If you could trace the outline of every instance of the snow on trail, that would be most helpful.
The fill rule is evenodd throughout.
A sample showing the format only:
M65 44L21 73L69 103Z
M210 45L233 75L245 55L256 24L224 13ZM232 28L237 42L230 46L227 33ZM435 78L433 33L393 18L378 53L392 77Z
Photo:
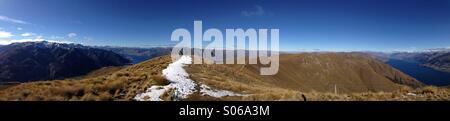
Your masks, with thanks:
M196 85L193 80L189 79L189 75L183 68L185 65L193 63L191 57L187 56L182 56L180 59L173 63L169 65L166 69L162 70L162 74L172 83L168 85L172 85L176 90L175 91L175 95L176 99L183 99L187 97L189 95L195 92L195 87Z
M180 100L185 98L189 95L195 92L195 87L196 85L193 80L189 79L189 75L188 74L183 68L186 64L191 64L192 60L191 57L187 56L182 56L181 58L174 62L170 64L169 65L166 69L162 70L162 73L165 78L170 81L170 84L165 86L153 86L147 89L148 90L144 93L139 94L133 99L140 101L161 101L160 96L171 89L175 89L174 95L175 99L176 100Z
M230 91L224 90L215 90L210 88L209 86L202 84L200 87L200 92L202 95L206 95L218 98L226 96L246 96L243 94L238 94Z
M192 63L192 60L190 56L182 56L180 59L170 64L166 69L162 70L162 73L168 81L169 80L170 84L163 86L152 86L148 88L146 92L136 95L134 99L138 101L164 101L159 97L168 91L174 89L174 95L175 100L181 100L187 98L187 96L192 94L197 91L195 90L196 85L193 80L189 79L189 74L182 68L186 65ZM237 94L229 91L223 90L213 90L208 86L203 84L199 87L201 88L200 92L202 95L206 95L218 98L225 96L244 96L241 94Z
M147 89L147 92L143 93L137 95L134 99L138 101L162 101L164 100L160 99L160 96L164 94L164 93L172 88L173 87L168 85L166 86L153 86Z

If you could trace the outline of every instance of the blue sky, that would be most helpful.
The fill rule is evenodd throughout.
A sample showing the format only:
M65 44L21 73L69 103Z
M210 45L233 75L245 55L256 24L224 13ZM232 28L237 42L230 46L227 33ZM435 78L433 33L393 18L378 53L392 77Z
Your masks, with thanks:
M36 40L63 41L81 43L88 45L103 45L141 47L165 46L175 44L170 39L171 32L177 28L186 28L192 31L194 20L203 20L203 30L214 27L220 29L224 32L226 28L275 28L280 29L280 49L286 51L309 51L313 50L334 51L383 51L416 50L431 48L445 48L450 46L450 0L297 0L246 0L242 1L234 0L221 1L217 0L174 1L142 0L0 0L0 44L10 42Z

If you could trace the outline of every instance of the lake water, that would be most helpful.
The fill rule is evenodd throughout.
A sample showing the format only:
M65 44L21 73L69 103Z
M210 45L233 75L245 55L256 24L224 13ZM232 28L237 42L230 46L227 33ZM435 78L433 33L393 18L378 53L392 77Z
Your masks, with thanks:
M439 86L450 85L450 73L436 70L426 67L420 65L420 63L400 60L390 59L392 60L387 61L386 63L403 72L428 85L434 85Z
M145 56L141 56L127 55L127 56L131 61L132 64L136 64L147 60L151 58L152 57Z

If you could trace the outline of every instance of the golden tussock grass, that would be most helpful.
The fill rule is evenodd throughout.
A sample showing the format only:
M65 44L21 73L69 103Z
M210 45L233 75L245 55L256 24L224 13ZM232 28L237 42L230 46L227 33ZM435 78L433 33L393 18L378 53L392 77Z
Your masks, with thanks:
M410 100L418 101L437 100L450 100L450 89L446 88L428 86L423 87L413 79L404 74L381 63L356 54L300 54L296 55L288 55L280 57L281 65L279 75L269 76L259 76L259 65L207 65L203 64L186 66L185 68L190 75L190 78L198 84L205 84L214 89L221 90L226 90L245 95L246 96L231 96L219 98L204 96L197 92L189 96L187 100L197 100L226 101L232 100L253 101L370 101L386 101L391 100L395 101ZM105 69L95 73L88 78L44 81L25 83L13 86L6 87L0 90L0 100L65 101L112 101L133 100L134 96L145 91L150 87L154 85L166 85L170 83L162 76L161 72L171 61L170 56L162 56L134 65L122 68L118 70L111 70ZM169 90L160 97L164 100L173 100L173 90ZM337 85L337 93L334 92L333 85Z
M48 101L57 100L76 101L80 100L93 101L127 100L132 100L137 93L143 92L152 85L159 84L163 84L167 83L163 77L161 77L161 70L165 68L170 62L170 58L166 56L167 57L160 57L118 70L113 71L109 70L107 72L104 68L102 72L96 72L97 76L89 75L92 77L81 79L70 79L62 80L42 81L25 83L10 87L0 90L0 100L17 100Z
M206 65L204 64L187 66L186 68L192 79L199 83L205 84L215 89L226 90L249 95L243 96L239 96L223 97L215 100L248 100L267 101L276 100L303 101L306 99L308 101L371 101L394 100L449 100L449 91L445 89L429 87L422 87L423 84L395 69L377 60L375 60L363 55L350 53L326 54L304 54L282 55L280 58L280 70L278 74L273 76L259 76L259 65ZM212 100L209 98L203 98L196 95L194 99L207 100ZM336 92L334 92L334 85L337 85Z

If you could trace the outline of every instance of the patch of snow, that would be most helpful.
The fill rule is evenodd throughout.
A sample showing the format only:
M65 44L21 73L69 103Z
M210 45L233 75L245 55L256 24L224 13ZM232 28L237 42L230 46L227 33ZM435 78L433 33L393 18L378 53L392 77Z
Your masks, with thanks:
M413 93L407 93L408 96L417 96L417 94Z
M164 100L160 99L160 96L170 89L169 85L165 86L153 86L147 89L147 92L136 95L134 99L138 101L162 101Z
M165 76L165 78L171 82L169 85L163 86L153 86L147 89L147 91L143 93L137 95L134 99L140 101L152 101L161 101L160 96L170 89L175 89L175 91L173 95L175 98L175 100L180 100L185 98L196 91L195 89L196 85L193 80L189 79L189 75L183 68L186 64L190 64L193 62L192 61L191 57L187 56L182 56L181 58L174 62L170 64L167 68L162 71L163 76Z
M238 94L230 91L224 90L215 90L210 88L209 86L203 84L200 86L201 90L200 88L200 93L205 96L206 95L218 98L226 96L246 96L243 94Z
M195 88L197 85L193 80L189 79L189 74L182 68L185 66L192 63L192 58L189 56L182 56L181 58L174 62L168 65L167 69L162 70L162 73L165 78L170 81L170 84L163 86L152 86L146 90L146 92L138 94L134 97L135 100L140 101L164 101L159 97L168 91L174 89L174 95L175 100L181 100L187 98L187 96L192 94L197 91ZM244 94L240 94L225 90L215 90L206 85L202 84L200 87L200 94L218 98L226 96L247 96Z
M187 64L191 64L192 60L190 56L182 56L181 58L173 63L170 64L167 68L162 71L162 73L166 78L166 79L170 81L172 86L176 89L175 92L174 96L175 94L176 99L183 99L187 97L189 95L195 92L195 87L196 85L193 80L189 79L189 74L182 68Z

